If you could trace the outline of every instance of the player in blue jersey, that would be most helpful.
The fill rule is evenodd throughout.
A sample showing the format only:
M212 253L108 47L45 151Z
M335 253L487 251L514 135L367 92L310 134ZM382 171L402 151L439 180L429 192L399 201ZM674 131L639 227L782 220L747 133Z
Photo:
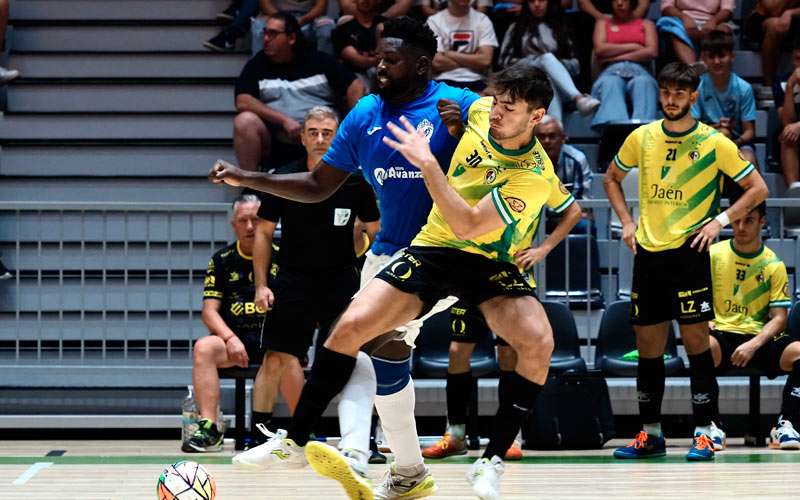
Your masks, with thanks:
M431 81L431 62L436 50L436 38L426 25L408 18L386 20L378 48L377 95L365 96L345 118L330 148L313 172L275 176L263 173L244 171L220 160L208 175L212 181L247 187L298 201L315 202L325 199L338 189L348 175L360 173L375 190L381 211L381 229L368 255L362 274L362 286L411 241L425 222L433 204L418 170L400 154L383 143L383 137L389 134L385 124L404 116L428 138L430 146L440 165L449 164L469 108L478 96L471 92ZM381 338L366 348L373 356L374 372L367 356L361 352L353 361L356 368L341 394L339 414L344 445L340 445L350 467L340 471L333 467L325 471L341 482L352 498L373 498L373 492L366 478L369 421L374 398L386 436L396 458L385 481L374 493L377 498L419 498L434 493L435 485L420 453L413 414L414 390L410 375L410 348L422 322L427 317L450 306L453 300L441 303L428 314ZM305 463L303 448L313 424L325 408L314 408L315 393L326 390L327 378L311 376L305 388L287 436L279 431L277 438L238 457L238 462L247 465L266 466L276 462ZM328 356L342 356L324 349L315 362L313 371L322 370ZM281 453L273 453L277 444L281 444ZM390 342L401 337L406 342Z

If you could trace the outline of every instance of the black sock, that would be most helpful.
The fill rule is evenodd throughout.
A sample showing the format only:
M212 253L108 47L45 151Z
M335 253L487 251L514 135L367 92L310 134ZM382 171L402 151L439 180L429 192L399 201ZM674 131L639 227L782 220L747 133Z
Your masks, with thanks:
M251 418L251 428L254 433L257 431L256 425L260 423L268 428L271 421L272 416L272 412L261 412L253 410Z
M509 390L504 393L492 425L489 443L482 456L490 459L495 455L503 458L506 452L513 442L525 417L533 410L537 398L542 389L542 386L523 377L514 371L508 380Z
M513 370L499 370L498 391L498 401L502 401L510 397L510 392L512 385L511 381L514 379L516 372Z
M790 421L794 425L800 427L800 360L793 362L792 369L789 375L784 388L781 412L783 418Z
M291 423L289 428L287 437L294 440L296 444L303 446L307 443L313 426L321 416L330 402L345 386L355 368L356 358L327 349L323 346L319 349L310 373L303 389Z
M640 417L643 423L648 424L657 423L661 422L661 407L664 393L665 383L665 368L663 356L655 358L639 358L637 372L637 388L639 409Z
M719 421L719 408L718 403L719 391L712 354L710 349L699 354L688 355L690 366L690 384L693 412L696 426L708 426L713 421Z
M470 401L473 377L471 371L454 374L449 372L447 375L446 389L447 411L447 417L449 425L465 425L467 420L467 411Z

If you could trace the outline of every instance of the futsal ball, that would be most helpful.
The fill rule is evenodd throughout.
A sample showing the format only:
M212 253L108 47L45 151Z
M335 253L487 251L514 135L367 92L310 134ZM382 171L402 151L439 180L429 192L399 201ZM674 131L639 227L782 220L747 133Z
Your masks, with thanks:
M157 488L157 500L214 500L216 492L215 479L199 464L192 461L181 460L165 468L158 479Z

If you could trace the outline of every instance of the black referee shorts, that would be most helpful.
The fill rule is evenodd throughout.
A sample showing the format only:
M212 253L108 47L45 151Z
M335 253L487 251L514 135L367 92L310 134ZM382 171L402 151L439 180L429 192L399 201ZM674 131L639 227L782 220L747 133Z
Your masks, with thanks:
M780 359L785 349L793 342L798 340L784 333L775 337L768 343L757 350L747 367L755 367L771 379L786 373L780 369ZM752 339L754 335L715 330L711 330L711 334L720 344L722 359L717 371L723 373L732 368L731 357L739 346Z

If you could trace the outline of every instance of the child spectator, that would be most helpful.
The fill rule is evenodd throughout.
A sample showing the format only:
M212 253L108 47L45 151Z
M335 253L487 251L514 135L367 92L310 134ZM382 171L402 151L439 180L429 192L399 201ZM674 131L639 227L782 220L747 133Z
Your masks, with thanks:
M701 77L698 89L699 95L692 109L693 116L700 121L712 126L735 142L739 148L740 154L744 159L757 166L757 162L754 149L751 144L755 135L756 105L751 85L731 70L734 59L734 41L731 33L713 30L702 42L701 57L708 70Z
M375 53L377 42L377 35L378 27L386 19L377 13L378 0L357 0L357 13L350 19L338 25L332 33L332 41L335 53L343 61L346 66L358 76L369 91L373 79L377 60Z
M779 137L781 165L786 185L790 186L800 179L800 163L798 159L798 145L800 137L800 100L800 36L796 36L793 42L793 49L792 56L793 68L792 72L777 80L773 86L773 92L780 122L783 128Z
M728 23L732 16L735 5L735 0L662 0L661 5L662 18L658 20L657 26L659 31L666 34L670 38L673 49L678 60L690 64L697 62L696 48L703 38L714 30L731 32L731 27Z
M499 65L504 68L517 63L529 64L545 72L553 85L556 97L551 102L548 113L558 119L563 120L562 100L574 101L578 110L584 114L591 114L601 104L596 99L579 91L572 78L579 74L579 64L572 50L572 44L567 35L563 15L563 9L559 0L531 0L524 5L516 22L510 26L504 37L501 47Z
M655 26L652 21L635 17L632 7L632 0L612 0L613 13L612 17L598 20L595 25L593 40L597 62L602 71L592 87L592 96L600 100L601 104L592 121L592 128L601 129L608 123L634 119L646 122L656 119L658 95L658 85L647 67L656 58L658 51L658 44ZM631 103L631 113L628 112L628 96Z

